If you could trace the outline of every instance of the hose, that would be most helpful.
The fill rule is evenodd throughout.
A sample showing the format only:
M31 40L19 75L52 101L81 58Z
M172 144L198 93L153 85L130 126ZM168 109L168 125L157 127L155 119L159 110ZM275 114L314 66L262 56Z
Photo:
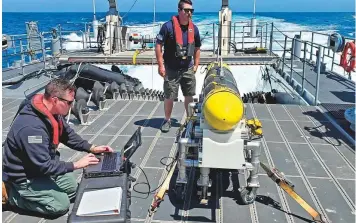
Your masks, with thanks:
M250 92L246 94L243 94L243 95L242 99L244 103L251 103L270 104L276 104L276 98L274 94L278 92L276 89L274 89L270 92L264 92L260 91L254 92Z
M328 39L328 48L332 49L335 52L342 52L345 46L345 38L339 34L338 33L334 33L330 35Z
M44 73L48 72L46 71L39 72L35 71L33 72L32 72L23 76L23 77L18 80L14 81L10 81L4 82L2 84L3 86L14 85L22 82L28 79L29 79L40 76L41 75Z

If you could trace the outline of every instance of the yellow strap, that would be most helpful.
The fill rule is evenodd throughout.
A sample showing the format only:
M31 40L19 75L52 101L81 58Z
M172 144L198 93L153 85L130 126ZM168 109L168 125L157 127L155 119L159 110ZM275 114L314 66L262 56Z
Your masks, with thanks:
M319 216L319 213L314 209L299 196L292 188L282 181L281 181L279 185L280 185L283 190L284 190L298 203L315 219Z
M6 204L8 201L8 195L6 186L4 182L2 182L2 204Z
M133 65L137 64L136 63L136 59L137 55L141 52L137 49L134 54L133 57Z
M159 200L163 200L164 196L165 196L166 191L168 191L170 182L176 166L177 162L178 161L174 161L174 163L171 168L165 180L157 194L156 197Z
M211 70L210 69L216 65L220 66L221 63L219 62L214 62L210 63L207 67L207 72ZM231 71L229 66L225 63L223 63L222 66Z

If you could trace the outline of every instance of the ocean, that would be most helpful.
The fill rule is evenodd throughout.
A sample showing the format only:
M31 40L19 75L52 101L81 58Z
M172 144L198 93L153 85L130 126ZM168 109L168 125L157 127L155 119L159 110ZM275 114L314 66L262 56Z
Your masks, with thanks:
M265 12L261 13L256 13L257 20L263 20L269 22L274 22L276 26L285 29L294 30L307 29L317 31L337 32L343 35L351 38L355 37L355 16L354 12L309 12L305 13L295 12L284 12L274 13ZM3 34L18 34L26 32L25 22L32 21L37 21L40 31L49 31L60 23L63 30L73 31L84 30L84 24L93 20L93 13L23 13L3 12ZM127 13L121 11L120 14L123 18L124 25L145 25L153 22L153 13L144 12L140 13L134 12ZM214 22L218 22L218 12L205 13L195 13L193 17L194 22L202 24L206 24ZM162 23L170 19L175 13L157 12L154 19L158 23ZM233 21L250 19L253 15L250 13L233 13ZM98 20L105 19L106 12L100 12L96 14Z
M266 13L256 13L256 17L257 21L272 22L277 29L287 31L288 36L292 37L300 32L300 30L318 31L326 34L337 32L348 38L355 39L355 16L353 12L299 13L284 12L276 13ZM81 31L85 31L85 24L93 20L93 13L11 13L3 12L3 34L26 34L26 28L25 23L31 21L37 21L40 32L48 32L59 24L61 25L62 31L67 31L61 36L67 40L63 45L64 49L71 50L80 49L83 47ZM131 12L127 14L121 11L119 15L123 17L123 25L134 26L131 31L136 31L144 35L156 36L159 31L159 27L152 28L152 24L155 18L155 23L162 24L171 18L175 13L140 13ZM140 79L145 87L162 90L163 83L157 71L157 65L150 66L150 65L141 66L129 65L121 65L120 68L129 75ZM212 24L218 22L218 12L213 12L209 13L195 13L193 17L194 23L198 26L201 35L204 39L202 43L202 49L213 49L213 33ZM239 79L246 76L244 84L248 80L253 82L258 81L250 78L251 73L255 72L253 67L246 66L245 70L242 74L240 69L232 67L232 71L237 73ZM19 60L20 56L14 57L8 57L5 55L13 53L2 51L2 67L5 68L13 63L14 60ZM248 22L252 18L252 13L233 13L233 22L238 21ZM328 36L316 35L313 41L320 44L327 45ZM254 90L247 87L256 85L252 83L239 86L240 92L249 92ZM51 50L51 39L48 34L45 38L46 49ZM104 21L106 13L102 12L96 14L97 20ZM311 41L311 33L303 32L302 39ZM275 33L274 38L283 41L285 37L280 33ZM96 65L106 69L110 69L112 65ZM330 59L326 59L328 69L330 69L331 62ZM274 42L273 47L274 50L280 48L278 44ZM334 66L340 73L344 73L341 67ZM354 71L352 75L354 80L356 79ZM339 54L335 59L339 61ZM182 98L181 91L178 98ZM217 36L217 28L214 35ZM276 52L281 55L282 51ZM202 84L197 82L197 86ZM37 56L41 57L40 52ZM241 31L241 28L235 32ZM287 49L291 43L288 43Z

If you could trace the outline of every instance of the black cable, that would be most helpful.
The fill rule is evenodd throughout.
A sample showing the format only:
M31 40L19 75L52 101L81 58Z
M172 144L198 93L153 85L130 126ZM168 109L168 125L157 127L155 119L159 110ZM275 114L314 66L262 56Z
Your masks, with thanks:
M151 192L151 187L147 176L143 169L139 166L138 167L142 172L144 175L146 179L146 182L140 182L136 183L133 187L133 191L134 191L141 194L146 194L148 195L144 198L142 199L147 199L149 196ZM136 186L141 184L146 184L148 187L148 192L142 192L135 189L135 185ZM133 195L132 197L134 197Z
M42 72L35 71L25 75L21 78L15 81L7 81L6 83L6 81L2 83L3 86L14 85L24 81L28 79L29 79L40 76L41 75L47 71L43 70Z
M160 165L161 164L166 167L166 169L167 173L168 171L169 173L170 169L168 170L167 168L170 167L171 167L171 166L174 162L175 160L176 162L177 158L169 157L162 157L160 161ZM172 159L172 160L169 164L165 164L161 161L164 159L168 158L166 159Z
M229 42L230 46L234 49L235 53L239 51L238 50L235 43L231 42Z
M156 189L151 190L151 186L149 182L148 178L144 170L139 166L138 167L142 172L143 173L146 180L146 182L140 182L136 183L133 187L133 191L134 191L141 194L146 194L147 196L143 198L144 197L136 197L138 198L147 199L151 193L155 192L155 191L161 187L166 179L167 179L168 175L167 173L167 175L160 185L155 188ZM171 170L172 166L172 165L177 159L178 158L168 157L162 157L160 161L161 164L165 166L168 173ZM147 185L148 187L148 191L146 192L138 191L136 188L135 190L135 186L140 185L142 184ZM162 160L167 158L170 159L174 159L168 164L166 164L162 163ZM169 170L167 168L170 167ZM134 197L136 196L131 196Z
M202 39L201 37L201 44L203 42L206 37L209 33L208 30L203 37Z

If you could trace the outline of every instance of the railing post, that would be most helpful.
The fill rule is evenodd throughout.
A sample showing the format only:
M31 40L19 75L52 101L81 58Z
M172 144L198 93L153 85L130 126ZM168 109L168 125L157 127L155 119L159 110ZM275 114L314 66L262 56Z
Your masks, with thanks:
M260 48L264 47L263 46L263 26L259 26L261 27L261 33L260 36L261 34L260 42L261 40L260 44Z
M304 57L303 62L303 70L302 85L301 83L302 87L302 95L304 91L305 72L305 66L306 60L306 56L307 42L304 42L304 55L303 59Z
M290 73L290 84L292 84L293 76L293 66L294 54L293 50L294 52L295 42L295 36L292 40L291 56L290 58L291 62Z
M284 47L283 57L282 70L282 76L284 72L285 60L286 50L287 40L287 36L285 36Z
M231 43L230 45L231 41L232 38L231 37L232 27L231 26L232 22L229 22L228 25L230 30L229 31L228 37L227 42L228 40L228 46L227 53L229 54L231 51Z
M236 34L236 21L234 24L234 45L236 42L235 38Z
M24 65L25 59L23 51L22 39L20 39L20 46L21 60L21 65L22 75L24 75Z
M244 32L245 28L244 30L245 26L243 26L242 39L242 51L244 48Z
M85 31L84 34L81 30L82 36L82 44L84 50L85 48Z
M333 69L335 58L335 53L333 50L333 54L331 67L331 71L333 71Z
M88 26L89 40L89 48L92 48L91 43L91 30L90 32L91 27L89 24Z
M268 25L266 22L265 27L266 25L265 38L265 47L267 50L268 33Z
M330 58L330 48L328 48L328 55ZM330 38L330 35L328 35L328 38Z
M29 42L30 42L28 37L25 38L27 43L26 46L26 47L27 52L30 48ZM31 63L33 58L33 54L31 54L33 53L29 54L28 59L29 57L29 63ZM16 47L15 48L16 50Z
M273 42L273 28L274 24L272 21L271 26L270 41L270 55L272 54L273 48L272 50Z
M16 38L15 36L13 42L14 54L18 53L17 52L16 47L16 42L15 38ZM28 42L29 42L29 41L28 40ZM29 45L29 44L28 43L28 45Z
M213 23L213 54L215 54L215 23Z
M44 65L44 69L46 69L46 56L45 47L43 34L41 32L40 37L42 52L42 56Z
M318 51L317 57L317 61L320 61L317 64L317 71L316 86L315 98L314 105L317 106L317 104L319 93L319 87L320 73L320 69L321 63L320 59L321 55L321 46L319 46Z
M313 53L313 46L314 36L314 32L312 32L312 36L311 45L311 50L310 57L310 61L312 61L313 57L312 59Z

